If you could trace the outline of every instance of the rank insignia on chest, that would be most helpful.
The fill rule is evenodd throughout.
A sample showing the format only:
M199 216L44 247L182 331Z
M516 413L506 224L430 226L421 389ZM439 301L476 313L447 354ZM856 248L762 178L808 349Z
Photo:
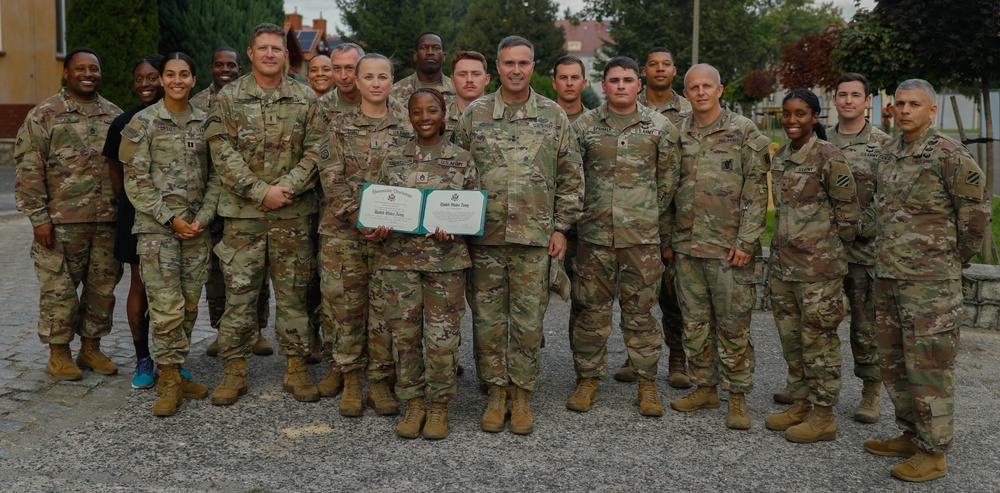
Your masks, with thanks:
M418 172L417 175L416 179L417 183L427 183L429 178L428 173L424 172Z
M621 147L626 147L627 145L627 139L623 139L625 138L622 139L618 141L618 146Z
M267 124L274 125L272 124L277 124L277 120L276 115L272 114L268 114L266 118Z
M981 174L977 171L968 171L966 179L966 183L972 185L979 185L981 180Z
M837 176L836 181L836 186L840 188L849 188L851 180L851 176L844 174Z
M732 171L733 169L733 161L732 159L728 159L723 161L722 166L722 170L725 171Z
M191 141L187 141L186 144L188 148L194 148L195 146L195 142Z
M89 130L89 134L92 135L92 136L97 134L97 131L95 127L90 127Z

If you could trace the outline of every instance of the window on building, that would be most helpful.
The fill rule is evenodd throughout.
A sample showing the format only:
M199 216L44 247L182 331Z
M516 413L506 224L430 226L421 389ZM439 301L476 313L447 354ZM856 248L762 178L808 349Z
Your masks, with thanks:
M578 41L569 41L567 44L567 51L581 51L582 49L582 42Z
M69 0L55 0L56 8L56 57L64 57L66 52L66 43L65 39L66 31L66 13Z

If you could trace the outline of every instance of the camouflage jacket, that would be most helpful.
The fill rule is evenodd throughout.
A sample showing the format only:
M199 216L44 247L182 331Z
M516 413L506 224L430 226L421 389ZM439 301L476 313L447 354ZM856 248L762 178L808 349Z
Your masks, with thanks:
M689 101L676 92L672 90L672 97L669 101L656 105L652 105L648 100L646 91L644 90L639 94L638 99L639 104L653 109L657 111L668 118L672 124L679 127L681 118L686 115L692 112L692 107Z
M216 90L215 85L213 84L189 99L189 103L192 107L196 108L207 114L209 114L217 102L219 90Z
M322 137L325 126L317 107L312 89L286 76L268 100L251 72L226 86L219 92L217 103L209 115L205 135L211 150L211 157L223 187L218 204L219 216L239 218L285 219L305 216L318 212L317 198L312 189L316 181L316 145ZM261 204L270 186L289 186L295 191L292 204L273 211L263 212L253 206Z
M791 144L786 144L777 151L772 168L772 188L775 205L774 232L770 248L770 275L785 281L813 282L838 278L847 274L847 262L845 246L854 240L856 224L859 218L859 209L855 195L855 186L851 171L842 153L833 144L820 140L814 135L798 150L792 149Z
M320 159L318 166L325 201L319 224L319 234L357 240L363 239L356 226L356 218L364 182L371 182L377 178L382 162L390 150L402 148L413 136L407 115L394 111L391 107L385 117L374 123L359 107L336 116L330 123L328 130L319 146Z
M340 97L338 87L319 98L318 103L322 114L327 124L331 121L338 115L351 110L358 108L360 104L360 100L353 102L348 102Z
M207 145L204 139L205 112L193 107L190 119L182 129L161 100L137 114L122 131L123 138L119 155L125 166L125 189L137 212L132 232L173 234L168 222L174 216L189 222L199 221L205 227L213 221L220 191L218 176L209 162Z
M416 90L426 87L436 89L444 95L446 100L455 99L457 95L454 85L450 78L446 76L442 73L440 81L436 84L425 84L419 81L415 72L409 76L398 81L392 86L392 97L396 99L405 108L407 105L410 97Z
M463 113L458 107L458 101L456 97L446 102L446 125L445 132L441 138L444 141L454 142L454 132L458 125Z
M16 165L15 196L17 209L28 216L33 227L50 222L57 224L93 222L115 222L117 212L117 203L105 161L100 157L110 124L122 111L115 105L102 97L97 98L91 115L63 89L57 94L41 102L29 112L18 132L13 155Z
M847 259L849 263L871 266L875 263L874 217L878 216L874 199L879 169L889 156L883 148L892 138L879 129L866 122L863 130L851 139L844 138L838 132L838 125L827 127L827 133L830 143L838 147L843 153L852 172L856 188L856 194L861 213L861 221L854 242L847 246Z
M438 190L474 190L479 188L478 173L471 156L468 152L445 140L431 150L419 147L413 139L400 148L391 149L383 162L376 182L380 184ZM472 266L465 238L458 236L452 241L441 242L432 237L394 232L385 242L379 268L390 270L410 270L430 272L444 272L461 270Z
M470 238L470 243L488 245L517 244L533 246L547 246L554 231L567 230L579 219L582 207L583 179L582 164L567 117L555 102L532 91L524 105L513 115L498 91L474 101L467 107L455 133L455 143L471 152L478 168L480 180L488 195L485 232L482 237Z
M879 278L914 280L952 280L961 278L962 265L978 252L985 237L990 231L991 214L990 193L985 188L985 175L964 146L931 127L913 143L906 143L899 135L885 148L892 154L879 173L876 196L879 209L875 272Z
M701 135L690 113L683 118L679 127L681 154L679 187L674 199L675 219L671 247L679 253L702 258L726 258L732 245L751 255L759 249L759 239L765 229L768 201L767 174L770 165L768 151L769 139L760 133L753 122L728 110L724 110L717 124Z
M583 159L585 190L583 202L583 213L577 225L579 238L590 243L617 248L655 244L668 243L672 229L667 210L677 189L680 154L677 129L663 116L651 109L637 105L637 111L631 122L623 129L616 128L606 103L582 116L573 126L579 152Z

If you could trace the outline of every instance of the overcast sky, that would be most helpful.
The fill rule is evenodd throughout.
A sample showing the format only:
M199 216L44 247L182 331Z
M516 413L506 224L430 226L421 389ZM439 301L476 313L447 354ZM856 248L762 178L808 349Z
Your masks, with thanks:
M330 0L285 0L285 11L290 13L296 10L304 17L303 23L310 26L312 19L322 17L329 20L328 31L332 34L336 33L337 27L347 28L340 24L339 12L336 8L334 2ZM554 0L560 7L560 15L567 6L573 12L578 12L584 8L585 0ZM842 9L845 18L850 19L855 10L854 0L833 0L834 4ZM869 9L875 5L875 0L863 0L860 5ZM702 3L703 8L710 4L710 0Z

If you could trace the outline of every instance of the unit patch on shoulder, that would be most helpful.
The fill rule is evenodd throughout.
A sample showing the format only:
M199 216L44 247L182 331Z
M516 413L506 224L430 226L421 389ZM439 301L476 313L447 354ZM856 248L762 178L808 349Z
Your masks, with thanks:
M849 188L851 183L851 177L848 175L842 174L837 176L836 181L836 186L840 188Z

